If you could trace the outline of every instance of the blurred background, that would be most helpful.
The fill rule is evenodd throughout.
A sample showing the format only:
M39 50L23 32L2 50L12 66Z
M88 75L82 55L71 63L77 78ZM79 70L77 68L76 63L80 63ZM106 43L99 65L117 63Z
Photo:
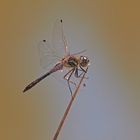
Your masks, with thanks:
M84 54L89 57L91 64L87 75L89 79L84 81L87 87L81 87L78 95L74 103L58 139L61 140L140 140L140 10L139 6L140 2L136 0L131 1L125 0L105 0L96 0L92 1L86 0L61 0L57 1L53 0L26 0L22 1L17 0L7 1L2 0L0 6L0 111L0 139L5 140L51 140L57 128L61 118L70 99L70 95L68 89L50 76L25 94L21 93L25 86L44 73L40 67L37 46L38 42L46 37L56 19L61 17L64 22L64 29L71 52L79 51L85 49L88 51Z

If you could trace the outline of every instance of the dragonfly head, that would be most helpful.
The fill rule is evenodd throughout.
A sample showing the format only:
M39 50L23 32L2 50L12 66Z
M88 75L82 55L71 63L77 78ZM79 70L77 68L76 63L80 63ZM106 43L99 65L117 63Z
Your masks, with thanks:
M89 64L89 59L85 56L80 56L80 66L85 67L87 67Z

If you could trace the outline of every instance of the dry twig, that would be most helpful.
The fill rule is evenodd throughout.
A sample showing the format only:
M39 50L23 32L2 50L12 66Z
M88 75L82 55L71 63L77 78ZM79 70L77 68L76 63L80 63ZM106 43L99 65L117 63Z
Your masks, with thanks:
M66 118L70 109L75 98L77 94L79 89L82 82L85 77L86 72L87 74L88 66L85 72L80 80L80 81L74 92L70 101L63 116L58 127L56 132L53 138L53 140L57 140L57 138L60 132Z

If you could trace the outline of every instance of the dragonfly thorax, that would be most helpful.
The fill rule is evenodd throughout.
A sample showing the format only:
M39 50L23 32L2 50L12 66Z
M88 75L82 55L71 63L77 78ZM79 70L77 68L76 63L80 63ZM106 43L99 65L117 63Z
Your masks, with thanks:
M69 56L68 58L64 59L64 66L67 67L78 67L79 63L79 59L78 58L73 56Z

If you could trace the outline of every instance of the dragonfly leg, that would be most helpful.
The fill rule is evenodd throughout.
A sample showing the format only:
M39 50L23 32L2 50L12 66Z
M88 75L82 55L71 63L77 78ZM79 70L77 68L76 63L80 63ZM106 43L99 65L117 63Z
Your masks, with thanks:
M81 66L79 70L78 67L75 71L75 77L77 78L81 78L82 76L86 71L85 71ZM83 71L79 74L78 75L78 71ZM88 77L84 77L84 79L88 79Z
M76 86L76 83L74 83L73 81L70 80L71 77L73 73L75 71L75 68L71 69L68 73L66 73L66 75L65 74L63 78L67 81L68 84L68 86L71 93L71 96L72 96L72 90L70 86L70 83L73 84ZM68 75L69 75L69 76ZM68 76L68 77L67 77Z
M75 71L74 75L75 75L76 78L82 78L83 74L87 71L83 70L80 66L81 69L76 68ZM84 79L88 79L88 77L84 77ZM84 83L83 86L84 87L87 85ZM78 73L80 70L81 73L80 74Z
M68 81L68 76L73 70L72 68L68 73L65 74L67 75L64 75L63 79L64 77L64 80ZM70 80L69 81L69 82L75 86L76 86L76 83Z

